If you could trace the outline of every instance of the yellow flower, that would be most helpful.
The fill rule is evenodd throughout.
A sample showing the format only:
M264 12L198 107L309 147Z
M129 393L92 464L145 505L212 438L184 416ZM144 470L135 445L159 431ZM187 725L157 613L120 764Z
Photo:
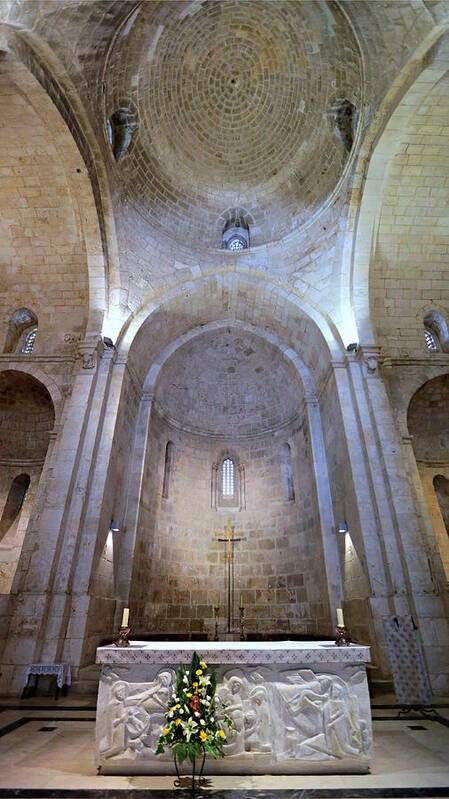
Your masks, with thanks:
M200 738L203 743L206 739L207 741L207 735L202 729L200 732Z
M220 737L224 739L225 737L225 732L224 734L223 730L220 730L219 733Z
M192 684L195 689L198 685L198 682L193 682Z
M202 669L206 669L207 668L207 664L203 661L200 661L200 665Z
M179 704L180 703L176 704L176 708L180 708L182 706Z
M188 692L186 693L186 697L190 698L192 697L192 693Z
M169 728L164 728L163 733L165 735L169 734L170 731Z
M175 725L179 725L181 723L181 719L179 718L178 717L175 721Z
M197 669L196 672L195 672L197 676L198 676L202 675L203 671L202 673L202 669Z

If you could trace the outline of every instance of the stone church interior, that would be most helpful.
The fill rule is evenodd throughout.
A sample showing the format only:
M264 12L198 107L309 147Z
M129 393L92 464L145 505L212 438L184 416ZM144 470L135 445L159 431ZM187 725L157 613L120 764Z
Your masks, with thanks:
M170 697L176 697L175 669L197 651L218 674L217 697L226 703L234 725L220 760L205 760L206 794L243 799L307 796L308 789L327 797L449 796L449 0L5 0L0 6L0 245L2 315L0 319L0 764L0 797L63 797L172 796L175 775L173 757L154 755Z

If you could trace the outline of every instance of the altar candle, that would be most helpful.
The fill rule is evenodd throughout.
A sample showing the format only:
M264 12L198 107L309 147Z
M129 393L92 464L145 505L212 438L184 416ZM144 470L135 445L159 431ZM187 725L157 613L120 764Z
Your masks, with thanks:
M243 608L243 600L242 593L240 593L239 596L239 608Z
M128 627L129 613L129 608L124 608L123 613L121 625L121 627Z
M337 608L336 610L337 614L337 625L343 628L344 624L343 612L341 608Z

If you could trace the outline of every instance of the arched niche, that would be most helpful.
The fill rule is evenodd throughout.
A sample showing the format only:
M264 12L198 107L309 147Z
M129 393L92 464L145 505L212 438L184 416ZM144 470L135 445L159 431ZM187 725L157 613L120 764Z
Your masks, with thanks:
M167 633L211 634L213 607L219 605L225 614L224 542L220 540L229 522L236 532L242 532L245 541L235 545L235 602L240 591L246 606L248 628L255 634L269 635L330 630L329 597L316 501L315 478L304 398L304 384L309 392L314 381L296 354L268 331L234 319L195 327L195 335L187 333L164 349L148 372L145 389L152 398L152 410L146 440L139 445L145 449L130 599L137 628ZM301 473L302 504L286 503L279 460L279 444L287 438L295 442ZM167 497L161 496L166 463L167 441L173 444L177 461ZM233 492L222 491L222 469L227 460L233 463ZM305 374L303 385L299 369Z
M0 433L0 593L9 593L20 555L27 526L29 521L55 418L54 406L49 392L45 386L35 378L24 372L13 370L2 370L0 374L0 414L3 422Z
M27 337L32 330L36 336L38 325L38 319L34 311L28 308L18 308L12 315L9 322L4 349L4 353L22 352L27 343Z
M408 408L407 421L417 465L433 526L436 540L448 581L449 579L449 539L447 526L449 517L449 374L443 374L428 381L417 390L411 400Z

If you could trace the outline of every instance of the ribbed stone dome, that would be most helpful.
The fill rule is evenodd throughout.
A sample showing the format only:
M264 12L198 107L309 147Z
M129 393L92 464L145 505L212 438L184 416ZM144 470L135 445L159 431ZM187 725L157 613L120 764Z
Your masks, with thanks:
M252 436L281 428L295 417L298 412L302 397L301 387L293 369L280 350L258 336L234 327L224 327L213 331L208 331L187 342L177 349L164 365L156 387L155 396L156 404L170 422L182 429L210 436Z
M126 20L110 51L106 72L106 117L124 106L135 114L138 125L128 152L113 167L121 198L132 203L151 224L178 242L193 248L219 248L224 223L238 210L249 223L252 246L278 240L302 226L325 203L337 185L349 154L334 130L333 108L341 101L359 104L361 79L358 49L350 27L335 4L273 0L227 0L223 2L145 2Z

